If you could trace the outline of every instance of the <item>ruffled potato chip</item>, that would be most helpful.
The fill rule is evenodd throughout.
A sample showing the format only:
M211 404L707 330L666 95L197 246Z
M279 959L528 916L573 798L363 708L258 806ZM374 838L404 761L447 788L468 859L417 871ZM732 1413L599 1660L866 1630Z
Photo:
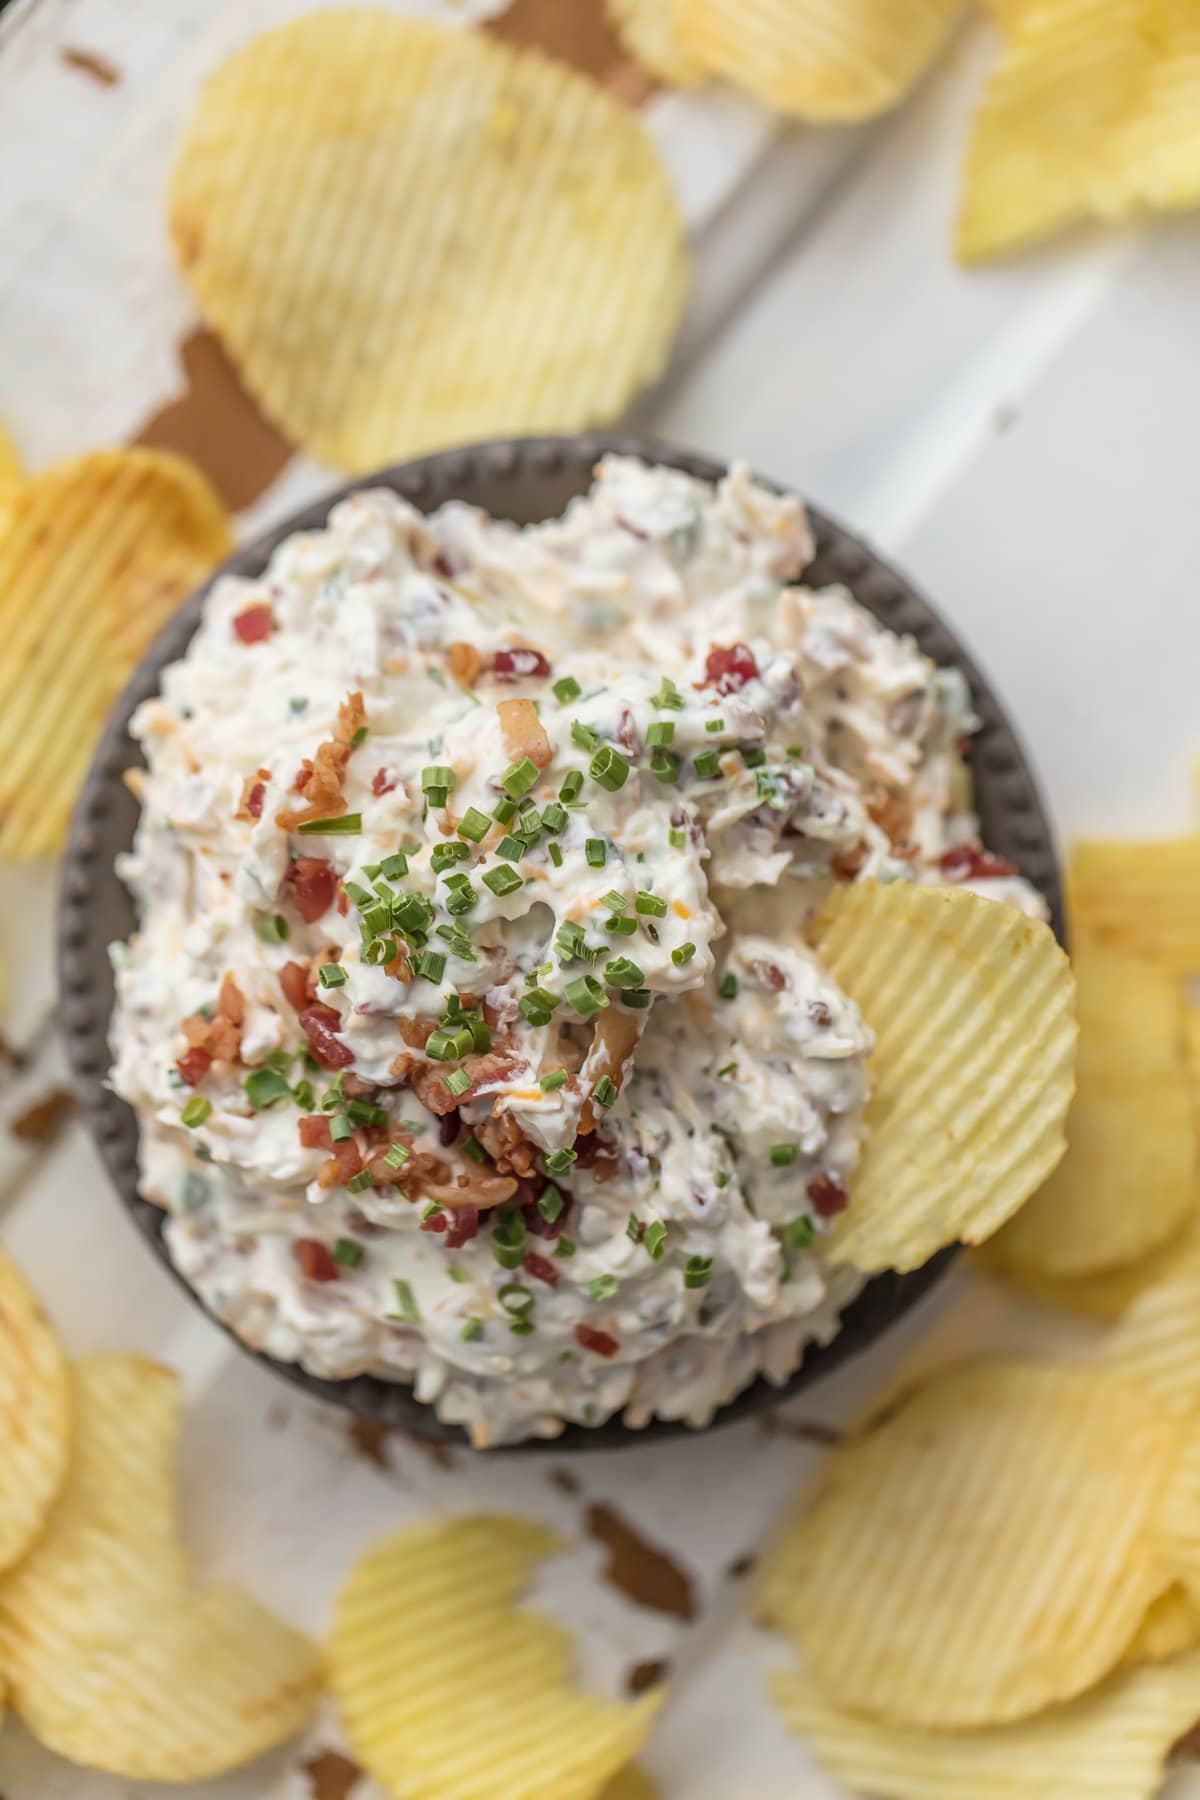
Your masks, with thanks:
M496 433L574 430L618 416L634 391L661 372L678 322L687 283L683 222L664 167L636 114L565 65L485 37L375 10L315 12L265 33L232 55L208 81L182 135L169 193L170 238L179 267L264 410L289 436L325 462L350 471Z
M816 950L876 1033L864 1153L851 1187L851 1203L825 1241L829 1256L867 1272L913 1269L957 1238L975 1244L995 1232L1053 1170L1065 1148L1064 1123L1073 1088L1076 1030L1070 965L1046 925L964 889L864 882L837 887L809 933Z
M680 25L685 0L607 0L607 10L624 45L641 64L660 80L677 87L693 86L703 78L703 72L687 52L683 42Z
M1153 1529L1183 1434L1183 1425L1140 1390L1101 1370L996 1359L959 1364L894 1401L880 1418L831 1453L819 1480L768 1559L759 1592L762 1614L797 1643L821 1691L863 1716L922 1727L955 1728L1005 1723L1072 1697L1102 1679L1117 1664L1170 1576L1158 1557Z
M686 50L700 67L724 78L776 110L814 121L857 121L882 113L901 99L940 50L965 8L958 0L806 0L687 0L680 17L680 32Z
M142 449L97 452L57 465L17 486L0 509L0 628L5 648L0 661L0 857L22 859L51 854L61 847L75 794L105 715L144 650L181 601L230 549L229 525L217 497L196 469L179 457Z
M999 1250L995 1239L975 1252L975 1263L1034 1301L1101 1322L1114 1323L1121 1319L1140 1294L1170 1276L1195 1234L1189 1226L1138 1261L1121 1267L1073 1278L1058 1278L1040 1273L1023 1263L1004 1261L1002 1235Z
M1077 1095L1067 1123L1068 1154L1044 1186L988 1246L987 1259L998 1270L1068 1282L1137 1264L1184 1231L1196 1214L1194 1097L1181 1052L1181 1003L1175 981L1161 969L1081 931L1077 932L1074 959L1080 1027Z
M42 1744L75 1762L133 1779L192 1782L240 1765L301 1729L314 1710L321 1686L320 1658L309 1642L237 1589L222 1585L195 1586L175 1532L174 1454L179 1422L178 1381L171 1373L138 1357L109 1355L86 1360L75 1371L73 1454L63 1491L42 1537L22 1562L0 1581L0 1658L17 1712Z
M1019 249L1083 219L1124 220L1141 208L1176 209L1200 204L1200 23L1193 0L1005 0L997 8L1008 39L974 122L958 229L958 251L964 261L976 261Z
M850 1790L888 1800L1150 1800L1159 1788L1172 1747L1200 1715L1200 1653L1160 1665L1120 1674L1080 1698L1020 1723L948 1734L872 1723L839 1708L798 1671L779 1671L770 1682L772 1696L788 1726L807 1741L818 1761Z
M0 421L0 495L20 481L24 472L20 456L12 439L4 425Z
M0 1572L23 1557L41 1529L65 1475L70 1437L69 1380L66 1362L58 1338L16 1265L0 1250Z
M1161 1662L1194 1648L1200 1643L1200 1608L1183 1583L1175 1582L1154 1600L1121 1659L1121 1667L1137 1667L1148 1663Z
M1178 976L1200 975L1200 834L1165 840L1080 840L1073 845L1068 866L1068 888L1074 928Z
M383 1786L412 1800L540 1800L592 1800L640 1750L661 1699L654 1692L625 1707L586 1694L570 1685L571 1639L560 1627L540 1615L520 1611L513 1604L540 1561L563 1548L555 1534L533 1521L493 1514L424 1523L381 1541L359 1561L338 1598L330 1650L330 1678L354 1755Z
M1169 1408L1187 1414L1200 1404L1200 1257L1193 1241L1186 1256L1179 1256L1171 1273L1136 1297L1109 1339L1105 1354L1108 1365L1124 1378L1144 1384Z

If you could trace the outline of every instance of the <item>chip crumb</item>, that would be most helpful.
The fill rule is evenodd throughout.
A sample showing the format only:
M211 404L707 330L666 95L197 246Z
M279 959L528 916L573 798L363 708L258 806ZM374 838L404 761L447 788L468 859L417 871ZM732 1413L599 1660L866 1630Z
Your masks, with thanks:
M563 1494L573 1497L579 1495L582 1490L582 1485L578 1478L571 1470L564 1468L556 1468L548 1472L548 1481Z
M625 1690L632 1698L654 1688L665 1684L670 1672L671 1665L667 1659L646 1659L633 1664L627 1672L625 1680Z
M60 59L68 67L86 76L99 86L110 87L118 85L122 79L122 73L119 67L108 58L96 52L73 46L66 46L60 52Z
M664 1551L647 1540L611 1506L597 1502L588 1507L585 1521L588 1534L609 1552L603 1575L614 1587L642 1606L688 1622L695 1617L694 1589L691 1575Z
M357 1763L338 1751L331 1749L322 1749L302 1765L308 1778L312 1800L349 1800L363 1776L363 1772Z
M391 1431L376 1420L354 1416L349 1422L347 1434L351 1447L366 1460L381 1470L388 1470L392 1466L387 1452L387 1444Z
M76 1109L75 1097L67 1089L57 1088L29 1106L11 1122L9 1128L12 1136L23 1142L47 1145L53 1142Z

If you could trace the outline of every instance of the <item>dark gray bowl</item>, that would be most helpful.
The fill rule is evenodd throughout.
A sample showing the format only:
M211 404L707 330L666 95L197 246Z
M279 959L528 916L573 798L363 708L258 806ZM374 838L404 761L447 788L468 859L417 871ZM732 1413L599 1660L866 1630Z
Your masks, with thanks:
M104 1085L109 1062L107 1031L114 993L106 946L128 935L135 922L130 898L114 873L114 856L131 845L138 808L121 780L126 769L142 760L126 729L134 709L157 689L162 669L181 655L197 626L211 580L182 607L149 650L113 710L88 772L73 818L63 871L58 934L62 1014L68 1050L90 1127L120 1196L147 1241L174 1275L162 1238L163 1213L137 1193L135 1115ZM889 628L911 634L931 658L959 666L968 676L982 725L972 755L983 838L990 848L1014 861L1045 895L1061 936L1060 888L1051 828L1022 748L991 690L952 633L915 589L862 542L815 508L810 511L818 554L806 577L815 585L842 582ZM492 441L395 466L341 488L232 556L216 573L259 574L279 542L294 532L321 526L332 503L358 488L386 485L428 511L452 496L476 503L498 516L526 524L556 515L588 485L596 458L610 450L664 463L711 481L725 472L712 460L648 441L615 435ZM828 1347L809 1350L802 1367L783 1389L761 1379L718 1413L718 1424L770 1407L859 1352L914 1306L942 1275L954 1251L946 1251L915 1273L874 1278L848 1309L838 1336ZM427 1440L464 1443L462 1430L445 1425L404 1386L365 1376L340 1383L321 1379L241 1347L304 1391ZM553 1447L610 1447L687 1432L687 1426L655 1421L638 1433L615 1421L594 1428L568 1427ZM191 1301L201 1304L178 1276Z

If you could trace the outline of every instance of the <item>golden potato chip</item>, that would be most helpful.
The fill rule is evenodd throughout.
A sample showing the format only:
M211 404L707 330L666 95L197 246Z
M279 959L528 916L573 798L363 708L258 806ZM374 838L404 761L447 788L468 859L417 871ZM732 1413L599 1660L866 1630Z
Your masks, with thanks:
M17 1267L0 1248L0 1572L23 1556L41 1529L62 1482L66 1468L70 1435L68 1371L58 1338Z
M798 1671L778 1671L769 1682L772 1696L787 1724L808 1743L818 1761L849 1789L882 1800L1149 1800L1158 1791L1172 1746L1200 1716L1200 1653L1156 1666L1118 1674L1078 1699L1018 1723L951 1733L895 1727L869 1722L839 1708Z
M20 456L12 439L2 422L0 422L0 491L8 488L20 481L24 472Z
M979 260L1020 248L1082 219L1122 220L1143 207L1178 208L1200 204L1200 24L1193 0L1076 0L1071 4L1007 0L999 10L1009 39L975 118L958 229L958 251L965 261Z
M170 186L170 235L178 265L266 413L292 438L326 462L351 471L492 433L572 430L612 418L663 366L682 307L686 272L682 219L665 170L636 114L567 66L479 35L370 10L336 10L301 17L256 39L228 59L207 83L183 134Z
M353 1754L384 1787L411 1800L492 1800L501 1793L516 1800L591 1800L638 1753L661 1699L652 1692L627 1707L591 1696L570 1686L571 1639L557 1624L513 1605L539 1562L563 1547L553 1532L533 1521L496 1515L476 1515L420 1524L383 1540L360 1559L338 1598L330 1649L330 1678Z
M1190 1256L1178 1259L1173 1270L1161 1281L1146 1289L1135 1299L1109 1338L1105 1356L1108 1365L1124 1378L1142 1383L1173 1411L1189 1412L1200 1404L1200 1256L1192 1244Z
M854 121L880 114L900 100L934 58L965 9L961 0L909 0L904 6L890 0L738 0L688 0L681 13L680 30L685 49L701 68L729 80L772 108L811 120Z
M1165 840L1079 840L1073 845L1068 864L1068 887L1073 927L1133 956L1139 957L1177 975L1200 974L1200 834Z
M137 1357L108 1355L85 1360L75 1371L72 1459L63 1490L43 1535L22 1562L0 1581L0 1658L15 1709L42 1744L78 1763L133 1779L190 1782L238 1766L301 1729L313 1712L321 1685L320 1659L310 1642L232 1586L192 1584L188 1560L176 1537L173 1463L179 1420L178 1381L170 1372Z
M229 527L220 503L200 473L182 459L155 450L121 450L87 454L19 484L0 514L0 629L5 647L0 662L0 857L19 859L51 854L61 846L75 794L105 715L141 654L177 606L229 549Z
M1182 1583L1175 1582L1154 1600L1121 1659L1121 1667L1133 1667L1166 1660L1194 1648L1200 1641L1200 1607Z
M861 882L837 887L810 934L818 953L875 1031L865 1147L851 1190L851 1203L825 1241L830 1256L867 1272L913 1269L956 1238L975 1244L995 1232L1048 1175L1064 1152L1064 1122L1074 1083L1075 1025L1072 978L1066 957L1046 925L964 889Z
M1072 1280L1137 1263L1179 1234L1196 1215L1194 1099L1180 1051L1181 1002L1174 981L1160 969L1081 932L1076 937L1074 962L1079 1016L1078 1091L1067 1122L1068 1154L1049 1180L989 1245L988 1262L1001 1270L1028 1271L1036 1278Z
M661 1800L661 1793L658 1785L648 1773L637 1765L631 1764L618 1772L602 1791L599 1800Z
M1102 1370L997 1359L961 1363L913 1390L831 1454L815 1487L767 1561L760 1592L762 1613L802 1649L815 1682L841 1705L890 1722L944 1728L1004 1723L1071 1697L1099 1680L1118 1662L1154 1600L1172 1578L1157 1556L1152 1530L1183 1432L1181 1422L1156 1407L1151 1396Z
M680 17L687 0L607 0L607 10L624 45L643 66L664 82L679 87L695 85L702 79L703 72L685 50L680 29Z
M1139 1295L1171 1274L1177 1261L1196 1234L1189 1226L1135 1263L1074 1278L1061 1278L1045 1275L1023 1264L1004 1260L1003 1236L980 1247L974 1254L977 1265L1036 1302L1104 1322L1118 1322Z

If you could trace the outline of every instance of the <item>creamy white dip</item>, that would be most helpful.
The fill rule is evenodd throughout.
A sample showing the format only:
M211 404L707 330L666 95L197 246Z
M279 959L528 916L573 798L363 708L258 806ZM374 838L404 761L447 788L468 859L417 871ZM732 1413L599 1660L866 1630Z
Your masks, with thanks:
M560 520L521 530L455 502L428 519L389 492L366 492L333 508L326 529L285 541L260 579L218 583L195 639L133 722L149 763L136 846L121 867L140 908L137 935L115 949L114 1086L139 1113L143 1192L166 1209L169 1253L206 1304L251 1344L327 1378L370 1372L406 1383L482 1445L555 1434L565 1422L670 1417L700 1425L759 1374L785 1381L810 1341L828 1342L859 1280L822 1257L822 1235L853 1196L871 1032L799 935L832 879L957 880L1038 911L1034 890L978 848L961 748L974 725L966 683L881 626L845 592L797 585L813 549L802 502L766 492L738 467L714 490L682 474L614 457Z

